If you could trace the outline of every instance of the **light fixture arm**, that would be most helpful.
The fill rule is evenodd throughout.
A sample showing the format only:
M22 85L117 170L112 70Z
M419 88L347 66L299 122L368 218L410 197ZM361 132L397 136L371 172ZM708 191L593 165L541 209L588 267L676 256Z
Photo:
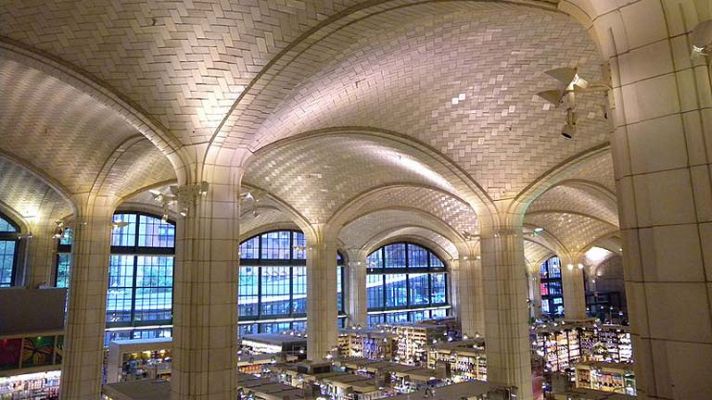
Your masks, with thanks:
M209 187L208 181L201 181L203 182L176 187L172 186L171 190L178 204L179 211L182 216L186 216L189 210L195 208L196 205L199 198L207 195Z

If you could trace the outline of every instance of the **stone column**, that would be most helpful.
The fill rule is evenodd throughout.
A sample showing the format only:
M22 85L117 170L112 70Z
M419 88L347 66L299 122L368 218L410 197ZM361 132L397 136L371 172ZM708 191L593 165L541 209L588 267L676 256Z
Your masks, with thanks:
M337 292L336 259L337 253L336 236L323 224L313 224L310 232L305 232L307 244L307 358L314 361L318 361L326 358L338 344L338 336L337 321L338 313L336 301Z
M530 313L530 317L536 319L541 318L542 312L541 308L542 306L540 271L538 265L533 265L529 267L528 281L529 289L529 296L531 308Z
M712 78L708 58L691 59L691 42L689 33L699 21L712 18L708 0L696 1L644 1L622 8L611 16L620 19L621 28L616 30L616 45L603 49L612 66L615 131L611 139L624 248L626 290L634 352L638 398L643 399L707 399L712 398L712 301ZM601 26L602 36L610 37L611 27ZM606 23L617 23L615 18Z
M174 277L174 293L173 370L171 382L172 399L201 399L234 400L237 395L236 369L237 365L237 301L238 263L237 254L239 242L239 186L243 170L227 167L206 167L206 175L210 181L193 183L179 187L177 192L179 209L187 215L177 221L176 259Z
M571 258L562 258L561 270L563 291L564 309L565 318L568 320L581 320L586 318L585 290L583 272L583 264L573 262Z
M56 260L57 240L52 237L56 224L52 221L43 220L33 225L32 231L32 237L29 241L28 256L26 264L29 270L28 277L27 286L31 288L35 288L43 284L53 286L54 282L54 271Z
M517 387L517 400L533 400L530 355L526 276L522 229L521 224L482 228L481 241L482 265L484 287L485 329L488 381L500 383Z
M346 308L351 322L351 326L356 326L367 327L367 256L365 251L359 249L347 250L348 263L346 267L346 283L345 287L346 293Z
M73 199L78 211L73 223L74 235L72 250L72 267L69 294L68 314L64 344L64 351L60 389L62 400L97 399L101 397L103 358L103 343L106 313L106 302L110 253L112 217L115 208L113 199L83 195Z
M451 286L455 291L455 296L456 312L461 322L462 330L463 335L473 337L477 334L483 335L485 332L485 319L484 296L482 272L482 265L480 257L473 249L468 255L464 255L456 262L452 264Z

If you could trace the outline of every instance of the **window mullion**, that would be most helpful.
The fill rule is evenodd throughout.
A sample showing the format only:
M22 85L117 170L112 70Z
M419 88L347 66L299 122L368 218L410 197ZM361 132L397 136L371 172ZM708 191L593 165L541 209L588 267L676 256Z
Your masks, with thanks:
M133 254L133 266L132 289L131 310L130 315L131 325L135 327L135 317L136 297L137 275L137 262L138 256Z

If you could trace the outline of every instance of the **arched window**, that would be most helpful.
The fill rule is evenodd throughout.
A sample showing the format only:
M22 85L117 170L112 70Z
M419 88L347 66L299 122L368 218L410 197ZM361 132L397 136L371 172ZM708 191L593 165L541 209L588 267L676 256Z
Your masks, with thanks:
M106 341L127 338L148 338L171 335L172 318L173 271L175 248L175 225L156 216L140 213L116 213L113 218L115 226L112 232L106 312L107 330Z
M563 288L562 284L561 267L560 259L554 256L542 263L540 267L540 289L542 300L542 314L552 317L560 317L564 315Z
M383 246L368 256L367 282L368 326L386 323L413 322L433 318L445 317L449 308L448 304L446 267L443 261L431 251L417 244L402 242Z
M63 233L58 242L58 245L55 274L55 286L59 288L69 288L69 283L71 263L71 247L73 239L73 230L68 227L64 229Z
M120 212L113 215L114 227L112 231L107 293L105 346L112 340L120 339L166 337L171 335L172 313L173 273L175 247L175 226L173 222L163 220L158 216L136 212ZM68 287L71 273L71 259L72 229L65 229L64 235L59 239L55 280L56 287Z
M18 225L17 225L4 215L0 213L0 287L9 287L14 286L17 260L18 236L20 230Z
M239 330L241 335L262 332L279 332L289 330L306 330L307 295L306 243L303 232L290 230L266 232L252 237L240 243L240 265L238 294ZM337 304L340 317L339 321L343 326L343 294L343 256L337 254Z

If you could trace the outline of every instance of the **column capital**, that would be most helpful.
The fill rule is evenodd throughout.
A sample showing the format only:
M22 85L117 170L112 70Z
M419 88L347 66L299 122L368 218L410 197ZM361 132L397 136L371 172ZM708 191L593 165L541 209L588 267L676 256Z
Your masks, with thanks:
M176 200L179 212L182 216L186 216L190 212L195 209L198 203L202 198L207 196L210 186L207 180L195 183L191 183L180 186L171 186L171 191Z
M90 193L73 194L70 199L75 207L74 223L78 225L81 223L86 222L86 219L92 219L96 217L112 217L121 199L115 196L102 195L98 195Z
M336 236L337 232L334 226L324 223L313 223L309 225L309 229L304 232L307 244L308 247L323 246L327 244L331 244L335 245L337 241Z
M359 248L348 248L344 250L348 261L349 266L362 266L367 267L367 258L368 254L367 254L365 249Z

